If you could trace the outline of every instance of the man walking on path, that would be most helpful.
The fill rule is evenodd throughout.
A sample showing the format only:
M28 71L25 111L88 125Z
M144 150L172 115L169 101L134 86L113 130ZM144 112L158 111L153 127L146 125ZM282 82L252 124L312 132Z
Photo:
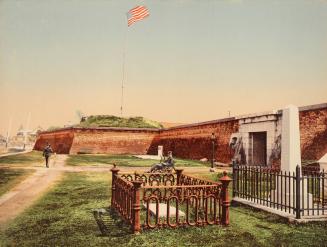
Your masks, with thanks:
M48 143L44 149L43 154L43 155L45 158L46 163L46 167L49 168L49 159L51 155L53 152L53 151L50 144Z

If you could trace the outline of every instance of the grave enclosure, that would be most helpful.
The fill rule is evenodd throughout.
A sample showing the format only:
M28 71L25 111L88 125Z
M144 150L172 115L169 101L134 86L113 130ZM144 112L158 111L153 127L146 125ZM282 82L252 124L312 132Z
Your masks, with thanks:
M231 180L226 174L217 182L200 179L183 173L183 170L177 168L176 173L119 173L119 168L115 167L111 169L112 173L112 194L111 207L119 213L126 223L130 224L134 233L139 233L140 231L148 229L186 227L212 225L229 225L229 211L230 201L228 197L228 185Z

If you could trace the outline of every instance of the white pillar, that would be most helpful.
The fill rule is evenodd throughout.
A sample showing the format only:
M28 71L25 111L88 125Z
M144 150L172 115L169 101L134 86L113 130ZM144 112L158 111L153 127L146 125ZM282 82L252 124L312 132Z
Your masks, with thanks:
M163 157L163 146L158 146L158 157L161 158Z
M301 156L300 139L299 116L299 112L297 107L293 105L290 105L283 109L282 116L282 125L281 148L281 170L284 175L285 171L290 173L291 176L295 175L297 165L301 166ZM279 191L276 190L272 193L275 193L275 198L278 198L278 201L284 203L282 204L294 207L296 202L293 199L293 192L294 190L292 181L288 186L288 182L285 187L285 176L282 181L280 176L276 182L280 185L278 187L283 189ZM307 194L307 180L303 179L301 182L300 188L304 188L300 190L300 205L304 205L305 210L307 207L311 208L313 204L312 198L312 194Z
M297 107L293 105L290 105L283 109L282 117L282 121L281 154L281 170L286 172L290 171L291 173L295 171L298 164L301 168L301 157L300 140L299 117L299 112Z

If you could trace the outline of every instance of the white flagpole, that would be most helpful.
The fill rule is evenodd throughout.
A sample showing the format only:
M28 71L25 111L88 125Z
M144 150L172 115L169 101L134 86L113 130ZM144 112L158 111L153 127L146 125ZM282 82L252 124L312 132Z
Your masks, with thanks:
M124 96L124 92L125 76L125 62L126 58L127 42L128 30L128 26L126 26L125 35L124 45L123 50L123 55L122 70L122 74L121 91L121 104L120 111L122 117L123 115L123 110Z

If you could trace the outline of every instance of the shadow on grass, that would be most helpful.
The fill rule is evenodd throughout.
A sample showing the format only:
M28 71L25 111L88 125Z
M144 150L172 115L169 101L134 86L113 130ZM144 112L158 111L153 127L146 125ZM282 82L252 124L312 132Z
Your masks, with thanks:
M278 223L287 224L289 223L288 219L272 213L267 213L260 209L255 208L250 206L239 203L235 201L232 201L231 204L233 210L235 211L244 212L246 209L246 214L250 216L256 217L256 218L261 220L265 222Z
M98 237L123 237L127 235L131 235L131 231L129 226L123 222L119 216L116 211L110 208L100 208L102 209L97 209L93 210L93 215L101 233Z

